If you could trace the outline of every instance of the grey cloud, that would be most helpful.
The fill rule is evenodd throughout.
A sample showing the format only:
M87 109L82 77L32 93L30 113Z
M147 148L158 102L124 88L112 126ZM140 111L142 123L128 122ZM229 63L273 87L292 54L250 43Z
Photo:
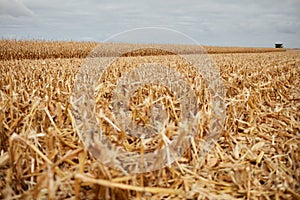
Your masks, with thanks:
M15 17L26 16L32 16L33 14L33 12L24 5L22 1L18 0L0 0L0 15L6 15Z
M284 33L289 34L296 34L297 34L297 32L300 37L299 33L300 35L299 29L300 31L300 22L294 23L296 22L289 22L282 24L278 25L278 27L276 29L280 32L286 34Z
M19 4L35 13L30 19L23 18L4 17L0 15L0 24L1 35L5 36L16 35L19 37L41 37L45 39L92 40L102 41L112 35L130 29L140 27L149 27L153 26L173 29L184 32L197 40L201 43L211 45L256 46L273 46L273 41L280 40L287 46L300 47L299 35L300 31L299 21L300 17L299 11L300 5L300 0L289 0L285 1L277 0L268 0L260 1L246 0L242 1L232 0L219 0L215 1L193 0L182 1L180 0L168 0L164 1L158 0L149 1L143 0L134 0L130 1L120 0L113 1L105 0L88 0L84 1L74 0L66 0L62 1L58 0L47 1L43 0L25 0ZM1 11L3 2L7 5L8 0L0 0L0 14L5 11ZM15 7L10 7L10 13L19 12ZM158 37L150 33L149 37ZM20 1L13 0L15 3Z

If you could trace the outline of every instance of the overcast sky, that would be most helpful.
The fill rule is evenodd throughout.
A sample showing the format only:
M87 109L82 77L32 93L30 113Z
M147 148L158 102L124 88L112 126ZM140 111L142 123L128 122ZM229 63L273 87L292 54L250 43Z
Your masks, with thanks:
M178 0L114 0L116 1L108 0L54 0L50 1L38 0L0 0L0 34L2 38L35 39L60 40L89 40L102 41L117 33L135 28L150 27L160 27L179 31L197 40L200 44L209 45L232 46L250 46L273 47L274 43L280 41L287 47L300 47L300 0L262 0L258 1L248 0L219 0L213 1L191 0L186 1ZM168 36L162 34L156 41L158 42L167 41ZM149 43L154 40L149 39ZM151 34L146 37L150 38Z

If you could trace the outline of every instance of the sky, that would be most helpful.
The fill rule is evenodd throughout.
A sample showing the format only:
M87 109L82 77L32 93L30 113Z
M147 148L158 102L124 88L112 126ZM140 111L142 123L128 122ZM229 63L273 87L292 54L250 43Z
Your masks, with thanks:
M262 0L258 1L250 0L217 0L213 1L195 0L184 1L180 0L102 0L54 0L50 1L40 0L0 0L0 38L28 39L63 40L90 41L104 41L117 34L125 32L126 37L116 37L128 43L127 39L135 40L152 43L191 43L195 40L201 45L232 46L273 47L275 42L282 42L285 47L300 47L300 0ZM154 29L141 29L144 27L157 27ZM131 33L126 35L126 31L135 29ZM186 35L194 40L187 39ZM181 39L176 38L179 34Z

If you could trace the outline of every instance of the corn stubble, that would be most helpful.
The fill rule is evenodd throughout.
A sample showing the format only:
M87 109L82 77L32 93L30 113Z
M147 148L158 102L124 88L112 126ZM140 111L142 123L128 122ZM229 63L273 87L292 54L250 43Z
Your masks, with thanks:
M85 149L76 132L70 99L74 85L74 78L83 60L79 58L52 58L39 59L35 56L30 59L1 59L0 64L0 110L0 198L17 199L71 199L75 198L82 199L186 199L300 199L300 112L300 77L300 51L287 51L286 52L241 54L237 53L211 55L220 71L226 91L227 115L223 130L211 151L203 157L201 153L203 141L206 137L206 121L199 125L197 135L191 139L191 146L180 159L170 166L154 172L135 174L127 174L101 164ZM176 100L165 88L146 87L133 95L131 104L134 115L133 119L136 123L143 124L149 120L149 109L139 106L143 102L143 98L151 93L156 93L152 97L157 100L159 93L165 94L161 104L169 105L173 102L175 106L166 112L175 128L167 134L170 140L176 129L177 118L180 114ZM129 151L148 152L162 145L161 138L154 138L147 147L142 145L138 139L118 134L109 123L102 118L102 124L111 140L118 144L118 137L128 139L118 145ZM197 99L205 110L209 96L203 83L203 90L197 92ZM112 88L107 84L98 95L108 95L107 100L98 102L98 108L108 103ZM171 55L165 55L154 58L163 62L169 60ZM136 59L132 57L123 59L125 64L127 59ZM104 111L108 117L111 110ZM17 50L13 54L19 54ZM39 43L36 48L40 48ZM172 98L167 100L167 96Z

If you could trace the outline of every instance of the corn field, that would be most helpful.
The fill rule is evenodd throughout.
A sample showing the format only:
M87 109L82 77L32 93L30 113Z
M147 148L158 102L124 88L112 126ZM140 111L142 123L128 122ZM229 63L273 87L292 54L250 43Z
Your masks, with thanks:
M97 43L29 41L21 41L1 40L0 56L0 199L7 199L300 199L300 75L300 51L252 48L205 47L220 72L226 92L226 116L223 128L212 149L204 157L201 153L202 143L206 136L205 121L200 125L187 150L180 158L169 166L152 172L134 174L126 173L101 163L84 146L78 135L74 122L71 99L76 75L84 59L96 45ZM129 151L148 152L162 145L161 138L156 138L144 149L136 138L118 134L107 120L99 120L109 139ZM136 63L138 59L156 59L163 63L171 59L172 55L162 54L158 52L150 53L144 52L137 55L127 55L120 59L116 70L126 70L126 63ZM163 88L147 88L132 97L132 106L139 104L146 95L161 93L170 96L171 100L162 99L164 105L174 104L174 110L179 103ZM108 84L103 86L99 94L103 100L97 102L98 108L108 106L112 88ZM191 58L201 51L194 46L174 46L174 52L185 54ZM149 120L148 111L144 109L133 109L135 123L145 123ZM196 95L204 110L209 97L204 83ZM176 128L176 118L182 112L169 109L170 119ZM107 72L107 80L114 81L116 77ZM119 49L111 49L106 56L112 56ZM176 133L176 129L169 130L169 139ZM191 83L196 78L190 77ZM182 67L183 72L188 69ZM158 96L152 95L155 100ZM109 107L105 112L109 113Z

